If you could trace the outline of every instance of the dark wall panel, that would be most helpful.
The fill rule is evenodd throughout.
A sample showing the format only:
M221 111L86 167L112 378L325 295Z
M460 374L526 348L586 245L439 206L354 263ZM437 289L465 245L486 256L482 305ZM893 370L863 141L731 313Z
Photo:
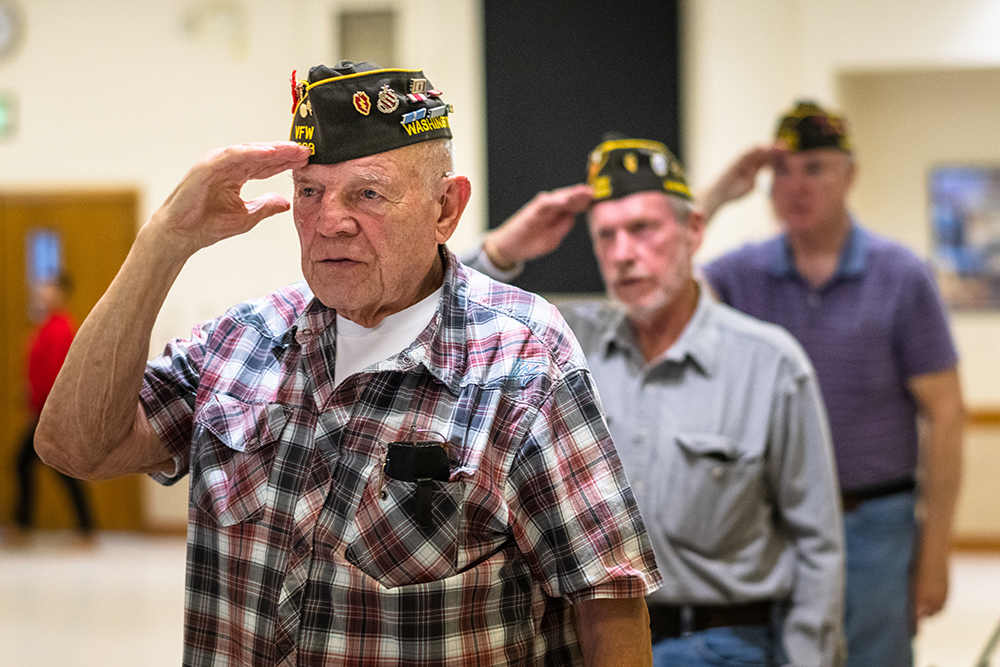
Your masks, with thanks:
M676 1L600 2L589 0L485 0L487 136L490 227L496 227L537 192L584 181L587 155L608 130L663 141L683 160L679 126L678 10ZM604 290L582 219L558 251L529 265L515 284L529 290L548 293L595 292Z

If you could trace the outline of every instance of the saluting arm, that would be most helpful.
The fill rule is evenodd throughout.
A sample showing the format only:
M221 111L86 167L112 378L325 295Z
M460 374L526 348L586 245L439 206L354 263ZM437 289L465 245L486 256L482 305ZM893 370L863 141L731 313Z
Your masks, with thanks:
M214 151L197 163L140 232L115 280L79 329L41 415L35 437L35 447L42 461L71 476L89 479L106 479L133 472L172 471L172 457L153 430L139 402L151 331L168 291L188 258L200 249L222 239L248 231L261 220L289 208L289 203L277 194L269 194L245 203L240 196L241 187L251 178L264 178L307 163L308 150L290 142L247 144Z

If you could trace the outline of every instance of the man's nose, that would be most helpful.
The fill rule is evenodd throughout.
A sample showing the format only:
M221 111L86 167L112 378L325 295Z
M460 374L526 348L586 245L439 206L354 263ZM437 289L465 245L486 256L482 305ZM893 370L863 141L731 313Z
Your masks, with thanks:
M793 191L801 190L809 187L812 180L809 174L803 170L791 170L786 177L788 187Z
M358 229L358 223L351 210L337 196L328 196L323 198L319 206L316 227L317 232L324 236L334 236L338 234L355 234Z

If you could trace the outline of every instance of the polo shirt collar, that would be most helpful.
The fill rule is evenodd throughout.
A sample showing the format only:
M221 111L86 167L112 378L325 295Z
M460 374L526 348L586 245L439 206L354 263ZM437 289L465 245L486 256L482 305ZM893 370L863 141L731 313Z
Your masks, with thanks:
M860 276L864 270L870 242L868 233L858 225L856 221L852 215L848 236L841 250L837 269L831 278L831 282ZM792 251L787 232L778 236L774 245L769 267L769 271L773 276L781 278L787 277L800 278L792 257Z

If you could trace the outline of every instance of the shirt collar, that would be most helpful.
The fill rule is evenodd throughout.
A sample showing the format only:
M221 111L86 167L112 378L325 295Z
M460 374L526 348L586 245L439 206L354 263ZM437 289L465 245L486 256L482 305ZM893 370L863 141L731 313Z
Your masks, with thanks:
M657 362L668 361L680 364L690 359L706 376L712 376L717 369L719 332L715 324L713 313L713 298L708 287L699 281L698 285L699 293L698 302L694 313L678 339L662 356Z
M443 244L438 250L445 264L445 276L437 311L430 323L409 346L393 358L378 365L379 369L408 371L417 366L423 366L440 381L457 393L466 367L466 327L468 271ZM323 304L314 296L306 308L282 338L282 342L290 342L290 338L303 347L327 330L335 326L337 312Z
M865 267L869 243L868 234L856 222L851 216L851 223L847 238L841 250L837 268L830 281L856 277L862 274ZM799 277L792 258L792 251L787 233L781 233L772 247L772 256L770 262L770 273L776 277Z
M716 372L718 365L718 343L720 334L715 324L714 309L716 304L709 288L702 281L698 281L699 296L695 311L677 341L658 358L651 363L650 367L665 363L682 364L689 360L705 375L711 376ZM606 327L603 335L601 348L608 357L617 349L625 350L642 363L642 356L632 328L624 311L620 308L616 308Z

